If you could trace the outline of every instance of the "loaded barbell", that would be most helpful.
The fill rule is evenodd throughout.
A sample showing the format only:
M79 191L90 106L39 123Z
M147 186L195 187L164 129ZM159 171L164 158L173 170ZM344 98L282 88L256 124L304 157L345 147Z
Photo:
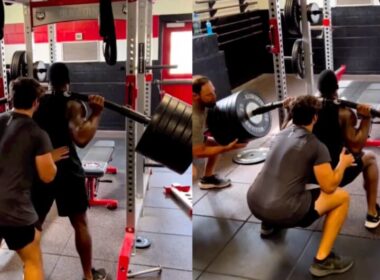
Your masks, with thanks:
M265 104L259 96L252 92L244 90L220 100L216 103L215 107L208 111L207 120L207 125L210 133L219 144L226 145L237 139L241 142L247 142L267 135L271 128L271 118L269 111L282 107L284 101L278 101ZM322 102L344 107L356 109L359 103L341 99L336 99L332 100L328 99L320 98ZM380 111L373 108L370 110L372 117L380 117Z
M192 107L188 104L167 94L163 96L160 103L151 117L147 116L129 108L107 100L104 103L105 108L112 110L130 119L147 126L136 147L136 151L149 158L166 166L176 172L182 174L188 169L192 161ZM72 92L64 92L64 96L71 99L77 99L88 102L88 95ZM4 104L9 101L5 98L0 98L0 104Z

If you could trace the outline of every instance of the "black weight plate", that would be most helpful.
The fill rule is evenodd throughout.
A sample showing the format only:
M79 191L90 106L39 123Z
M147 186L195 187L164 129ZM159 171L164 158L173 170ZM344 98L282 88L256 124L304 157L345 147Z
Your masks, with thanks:
M257 95L251 92L244 90L238 93L236 101L238 118L240 122L244 128L246 133L246 138L240 140L248 140L265 136L270 131L271 125L271 117L269 112L259 115L248 118L248 115L252 110L265 104L263 100Z
M185 110L185 115L182 121L184 125L184 129L182 135L181 133L180 142L184 144L187 143L189 136L193 135L192 134L192 113L191 115L192 110L191 106L187 106Z
M229 121L227 125L228 125L230 133L229 134L229 143L230 143L239 137L240 140L241 136L242 126L239 121L238 118L236 110L236 94L232 94L229 98L228 110L227 114Z
M165 132L165 135L169 136L174 138L175 133L177 130L177 128L181 122L182 119L185 112L186 107L183 103L179 102L178 102L175 112L172 117L170 121L167 126L167 128Z
M287 32L291 35L297 36L301 35L301 28L300 30L301 22L301 9L299 0L286 0L284 11L285 25L286 23Z
M308 12L307 13L308 17L308 21L312 24L318 24L320 21L322 15L321 14L320 8L319 8L318 4L313 2L313 3L308 4L307 7Z
M41 82L45 82L47 77L47 68L44 62L42 61L37 61L33 63L33 76L37 81Z
M294 43L292 49L292 64L293 72L297 73L298 77L302 80L305 76L305 72L304 53L302 39L296 39Z
M10 76L11 80L13 80L19 77L26 77L27 75L27 65L26 52L24 51L17 51L13 54L10 67Z
M261 148L257 149L253 148L254 149L247 149L237 154L233 157L233 162L238 163L236 164L248 165L255 164L263 162L266 158L269 151L269 149L267 148Z

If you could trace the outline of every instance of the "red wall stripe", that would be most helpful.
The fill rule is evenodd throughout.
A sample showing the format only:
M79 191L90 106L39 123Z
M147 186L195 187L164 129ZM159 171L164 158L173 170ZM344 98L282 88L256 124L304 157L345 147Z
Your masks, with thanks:
M99 28L97 20L82 20L84 21L62 22L56 24L57 36L57 42L62 42L75 41L75 33L82 33L83 41L101 40L102 39L99 35ZM25 44L24 31L24 23L16 23L14 24L5 24L4 29L4 36L5 44ZM40 26L34 28L35 43L48 43L48 30L47 26ZM126 21L122 20L115 20L116 37L120 40L126 40ZM153 16L153 38L159 38L159 16Z

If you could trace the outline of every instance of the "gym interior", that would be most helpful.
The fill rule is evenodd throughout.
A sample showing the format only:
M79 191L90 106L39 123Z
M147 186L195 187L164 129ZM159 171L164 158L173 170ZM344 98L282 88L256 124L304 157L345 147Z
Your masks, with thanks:
M191 99L192 35L191 24L192 4L186 0L177 1L175 6L171 0L150 1L91 1L12 1L4 1L4 37L1 42L2 76L2 111L11 110L9 84L18 77L33 77L49 91L49 67L56 62L65 62L70 74L70 93L87 101L89 95L99 95L104 97L105 105L95 136L85 148L76 147L86 175L86 188L89 205L87 216L92 242L92 267L105 269L107 278L92 278L100 279L192 279L191 162ZM82 279L84 275L75 244L74 230L67 217L60 217L54 204L42 228L41 248L43 261L44 279ZM3 239L0 250L0 280L23 279L23 264L15 251L9 250ZM173 111L166 118L177 116L178 129L156 134L157 116L162 116L168 104L177 105L182 111ZM177 161L170 153L178 150L181 158ZM92 110L86 104L88 116Z
M216 89L217 101L213 114L208 113L208 130L226 144L238 137L246 138L245 133L237 134L232 126L242 128L247 120L239 115L239 106L251 111L261 106L271 108L263 115L253 116L250 123L258 129L252 131L247 147L219 155L216 167L217 175L231 180L231 186L225 188L205 190L200 188L205 160L198 164L197 174L193 182L193 279L229 279L314 279L309 271L322 234L324 219L320 218L310 226L305 228L298 227L285 229L265 239L261 235L261 221L252 214L247 202L248 190L262 170L274 139L281 130L280 126L285 114L275 103L288 97L296 97L302 95L318 95L318 84L319 74L326 69L334 71L339 81L338 98L361 104L369 104L376 112L380 102L377 92L380 70L377 55L379 36L377 29L379 25L379 1L342 0L308 1L250 1L223 0L219 1L194 1L194 12L198 13L194 22L193 55L193 75L203 75L209 77ZM334 251L354 259L354 265L346 273L330 275L322 279L379 279L376 262L379 256L379 228L369 230L364 227L367 210L366 192L363 187L363 177L361 173L356 179L344 188L350 195L350 204L347 217L334 244ZM380 154L378 148L379 129L375 112L373 116L370 134L363 151L374 153L378 162ZM252 103L258 103L251 108L239 95L248 96ZM234 100L231 94L237 94Z

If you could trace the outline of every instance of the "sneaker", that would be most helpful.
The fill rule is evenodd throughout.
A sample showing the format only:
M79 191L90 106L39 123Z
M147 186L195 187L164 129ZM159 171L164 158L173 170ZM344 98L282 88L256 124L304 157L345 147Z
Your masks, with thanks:
M104 270L106 269L96 269L92 268L92 270L93 280L106 280L108 276L108 273ZM85 278L82 279L85 280Z
M202 177L199 185L201 189L206 189L223 188L227 187L231 185L231 181L230 179L226 179L220 178L216 175L211 175L213 176L206 177Z
M378 215L374 216L367 214L366 220L365 223L365 227L368 229L373 229L379 226L380 222L380 207L377 203L376 205L377 214Z
M343 273L347 271L353 266L354 262L352 259L341 257L331 252L330 254L324 261L320 262L314 261L309 270L312 275L318 277L322 277L327 276L333 274L338 274Z

